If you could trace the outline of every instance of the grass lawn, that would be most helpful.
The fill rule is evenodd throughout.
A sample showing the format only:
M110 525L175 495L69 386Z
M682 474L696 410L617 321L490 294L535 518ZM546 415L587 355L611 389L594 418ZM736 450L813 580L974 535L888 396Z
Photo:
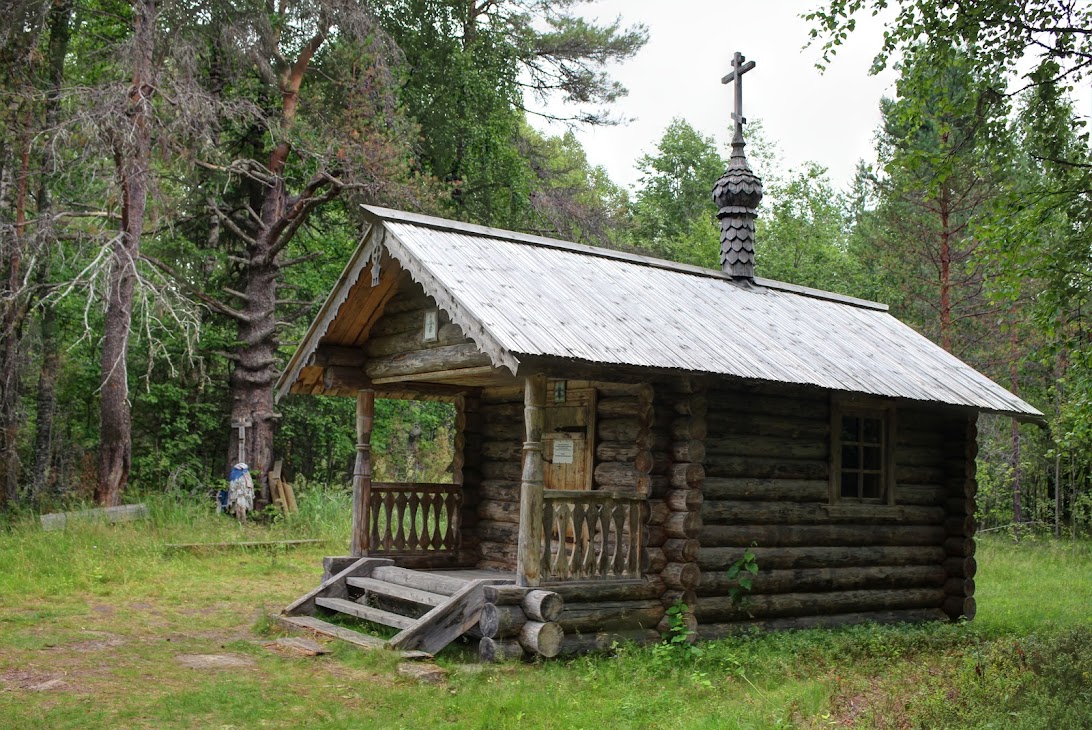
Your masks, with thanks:
M278 634L263 617L315 586L323 554L340 554L347 542L348 508L344 498L314 490L301 493L301 517L269 526L245 526L161 497L150 500L153 520L142 524L78 526L44 534L30 520L0 532L0 727L7 728L518 728L718 728L919 727L1092 728L1092 546L1086 543L981 541L978 553L978 617L972 624L855 628L756 635L705 644L697 657L663 648L619 647L609 656L531 664L475 665L470 648L450 647L437 659L450 673L447 684L429 687L399 676L394 656L335 644L329 656L303 657L278 653L267 646ZM165 552L164 543L332 537L331 544L288 551L219 552L202 555Z

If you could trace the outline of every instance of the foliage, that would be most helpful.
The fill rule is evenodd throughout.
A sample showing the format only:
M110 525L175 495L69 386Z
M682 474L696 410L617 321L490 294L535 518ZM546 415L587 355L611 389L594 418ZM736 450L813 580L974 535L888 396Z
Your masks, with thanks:
M726 164L718 152L713 138L704 136L683 119L674 119L665 130L653 153L646 153L636 163L642 175L633 206L634 227L632 232L634 244L656 255L698 265L711 266L719 259L719 235L715 221L716 210L712 198L712 185L724 171Z
M803 16L812 23L811 42L822 42L822 67L828 64L856 27L856 18L865 13L875 15L895 11L883 35L883 43L873 63L874 72L886 67L900 52L925 43L931 52L962 48L980 70L993 74L1007 72L1014 75L1020 72L1023 60L1030 57L1041 63L1049 63L1057 69L1055 73L1031 82L1042 85L1074 83L1087 73L1086 60L1092 49L1088 31L1092 26L1092 9L1081 3L1057 3L1050 0L984 0L973 3L952 3L941 0L826 0L821 7Z
M538 168L522 144L529 136L524 125L525 92L542 97L556 93L576 107L573 120L588 124L610 123L610 113L603 108L626 91L604 71L607 64L627 59L643 46L648 37L643 27L621 28L618 22L599 26L572 13L573 0L507 0L500 2L440 0L401 0L377 6L380 24L398 46L405 59L401 98L408 112L421 126L418 161L424 171L452 186L452 214L477 222L520 229L537 227L541 213L550 220L550 206L540 207L536 198Z
M695 645L696 633L687 622L693 616L690 607L680 600L676 600L665 612L666 628L662 633L662 642L653 648L653 656L655 661L663 663L680 660L684 661L694 659L702 655L701 648Z
M732 602L736 604L741 604L752 589L754 576L758 575L759 569L755 555L752 550L747 549L742 556L730 564L726 571L726 578L736 584L729 589L729 595Z

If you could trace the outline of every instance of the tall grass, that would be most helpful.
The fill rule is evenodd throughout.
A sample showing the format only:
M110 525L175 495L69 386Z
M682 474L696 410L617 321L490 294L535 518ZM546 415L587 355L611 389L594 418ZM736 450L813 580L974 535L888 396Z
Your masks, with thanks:
M167 549L170 544L260 542L297 539L320 539L326 541L324 548L328 554L344 554L351 525L351 499L345 491L313 484L297 487L298 514L284 515L276 511L254 516L244 526L228 515L216 513L214 502L185 495L154 494L134 495L134 500L148 504L149 520L114 524L92 521L75 521L63 530L42 531L35 517L25 516L10 524L0 535L0 607L22 603L29 597L46 595L59 602L78 593L104 596L136 587L160 574L194 568L201 574L202 558ZM230 552L212 561L233 562Z

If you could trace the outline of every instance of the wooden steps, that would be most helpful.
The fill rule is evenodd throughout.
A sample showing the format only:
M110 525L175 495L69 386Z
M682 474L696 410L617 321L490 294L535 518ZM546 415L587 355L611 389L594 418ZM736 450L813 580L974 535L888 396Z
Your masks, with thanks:
M316 605L334 611L375 623L401 629L406 629L415 624L417 620L399 614L372 607L348 600L336 598L320 598L315 599Z
M407 569L394 566L380 566L375 568L370 572L369 577L392 584L425 591L449 597L465 587L466 581L448 576L432 573Z
M484 591L487 585L511 584L514 580L504 576L484 577L482 573L471 573L464 578L396 567L388 559L362 558L286 608L280 618L282 624L340 639L365 648L387 648L410 652L436 653L476 625L485 602ZM324 621L320 616L325 612L331 612L398 629L399 633L386 640Z
M355 588L359 588L368 593L384 596L428 606L437 606L445 602L450 595L447 595L405 586L373 578L354 578L347 578L347 584Z

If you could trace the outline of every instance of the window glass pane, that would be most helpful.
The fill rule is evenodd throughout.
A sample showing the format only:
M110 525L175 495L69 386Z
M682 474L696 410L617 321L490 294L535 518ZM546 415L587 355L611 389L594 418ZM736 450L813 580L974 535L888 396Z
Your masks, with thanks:
M880 491L880 474L862 474L862 491L861 496L864 498L878 498L881 496Z
M843 473L841 476L841 497L855 498L859 497L858 488L858 474L854 473Z
M841 441L858 441L859 423L859 419L854 416L842 416Z
M882 434L882 423L880 419L872 418L862 418L863 434L862 441L869 443L880 443Z
M881 467L881 456L882 452L880 447L867 446L862 448L864 453L863 468L870 470L879 470Z
M860 448L856 446L852 445L847 446L843 445L841 451L841 466L843 470L852 469L860 469Z

